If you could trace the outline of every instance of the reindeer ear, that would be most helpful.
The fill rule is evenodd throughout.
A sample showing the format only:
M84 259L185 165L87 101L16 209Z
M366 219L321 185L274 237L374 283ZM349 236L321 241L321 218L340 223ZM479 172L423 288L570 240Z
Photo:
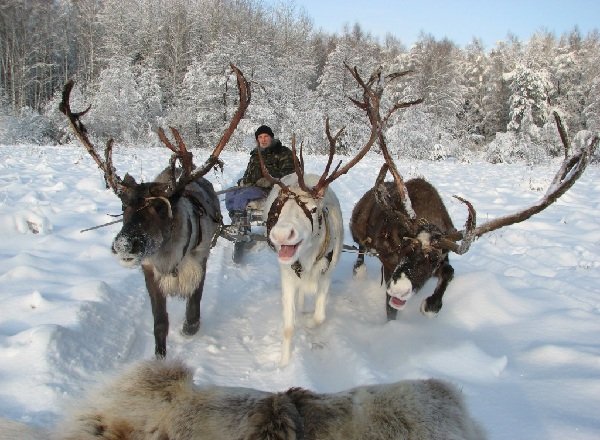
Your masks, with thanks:
M123 185L129 187L131 187L137 185L137 183L134 178L133 176L132 176L128 173L126 173L122 182Z

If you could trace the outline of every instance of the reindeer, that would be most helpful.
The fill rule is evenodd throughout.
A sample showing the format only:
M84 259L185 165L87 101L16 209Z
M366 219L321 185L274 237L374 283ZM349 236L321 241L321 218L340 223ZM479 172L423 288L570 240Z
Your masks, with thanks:
M170 142L161 128L158 132L159 138L173 153L169 165L153 182L139 183L128 173L123 179L118 176L112 164L112 139L107 142L104 160L99 156L80 119L91 107L80 113L72 113L69 102L70 94L74 84L71 80L65 85L60 110L66 115L75 134L103 173L107 184L121 200L123 207L123 226L112 243L112 251L124 265L129 267L141 265L150 299L154 321L155 354L159 359L166 356L166 341L169 325L166 303L167 296L179 296L187 300L185 318L182 330L183 335L194 335L200 327L200 305L206 273L207 259L217 237L222 221L219 201L211 183L203 177L208 172L219 162L218 156L228 142L250 103L250 91L248 83L240 70L231 64L237 79L239 102L237 110L211 155L201 167L195 168L191 152L188 152L183 140L176 129L170 128L178 146Z
M597 136L584 148L569 158L567 152L571 151L568 138L559 116L555 111L554 115L558 130L565 149L565 159L543 198L533 205L513 214L504 216L477 226L475 209L467 200L454 196L467 205L469 211L464 230L456 230L441 198L435 188L423 178L412 179L404 182L389 153L383 134L378 139L385 161L373 188L366 192L354 207L350 222L350 229L354 240L359 246L359 254L353 270L356 276L364 268L364 253L374 253L381 260L383 275L386 285L386 308L388 320L396 319L397 311L403 309L410 298L419 291L431 277L439 279L432 295L422 301L420 309L425 316L433 317L442 309L442 299L448 285L453 278L454 270L449 262L449 252L463 254L468 251L473 240L487 233L509 225L524 221L548 207L570 188L583 173L598 142ZM388 169L394 177L394 182L383 182Z
M329 145L329 158L322 176L304 174L304 161L300 145L300 159L296 153L295 136L292 140L295 173L276 180L270 176L261 158L261 168L264 176L274 184L264 206L263 217L266 223L268 240L272 248L277 252L281 275L283 320L283 339L280 362L283 367L290 361L291 344L294 328L296 296L299 308L303 308L305 294L315 294L314 315L306 322L309 327L320 325L326 318L326 303L331 280L331 274L338 261L343 245L343 226L342 215L338 199L329 186L333 181L350 170L369 150L380 134L380 128L376 122L372 124L369 138L353 159L340 169L341 161L330 174L337 141L344 127L333 136L326 118L325 129ZM381 69L377 70L365 84L357 70L346 66L363 90L363 101L352 100L368 112L378 112L382 88L373 89L372 85L380 82Z
M140 363L75 403L45 438L41 429L16 422L0 420L0 429L7 429L10 436L1 438L21 439L104 440L130 439L215 440L227 439L252 440L294 440L309 439L332 440L437 440L442 439L485 440L486 435L482 427L471 415L460 390L449 382L435 379L406 380L385 384L363 385L332 394L320 393L296 387L278 392L269 392L250 388L230 387L210 385L198 386L194 384L193 370L177 360L151 360Z

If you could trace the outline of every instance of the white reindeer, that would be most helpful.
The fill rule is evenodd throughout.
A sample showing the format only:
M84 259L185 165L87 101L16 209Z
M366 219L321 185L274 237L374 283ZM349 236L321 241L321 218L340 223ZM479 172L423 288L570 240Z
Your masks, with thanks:
M338 261L343 243L343 223L340 205L335 193L329 188L325 189L322 196L316 197L300 186L298 176L292 173L280 181L284 188L275 186L267 198L265 212L269 240L278 255L281 276L284 337L280 364L285 365L289 362L291 350L291 340L294 329L296 298L300 309L304 307L304 294L315 294L315 303L314 314L307 323L310 328L319 325L325 320L327 299L331 278L331 274ZM317 185L319 177L315 175L306 175L307 185Z
M278 180L270 176L261 158L263 176L275 184L265 203L263 216L267 224L269 242L278 254L281 271L283 318L283 340L280 364L284 366L289 363L291 351L291 341L294 329L296 298L299 307L303 307L304 294L316 294L314 314L308 322L309 327L319 325L325 320L327 298L333 269L337 263L343 244L343 226L341 210L336 196L329 186L334 180L346 173L366 154L373 144L381 138L382 121L379 115L380 100L383 92L385 80L391 80L409 72L383 76L380 68L365 82L360 76L357 69L345 65L362 89L363 95L362 101L351 99L355 105L366 112L372 128L368 140L352 160L340 168L340 162L330 174L336 142L344 128L332 136L327 118L325 130L329 143L329 157L323 174L319 177L315 175L304 175L304 163L301 146L299 160L296 155L295 138L292 139L292 149L294 153L295 173ZM388 117L397 110L422 102L418 100L410 102L396 103L388 112Z

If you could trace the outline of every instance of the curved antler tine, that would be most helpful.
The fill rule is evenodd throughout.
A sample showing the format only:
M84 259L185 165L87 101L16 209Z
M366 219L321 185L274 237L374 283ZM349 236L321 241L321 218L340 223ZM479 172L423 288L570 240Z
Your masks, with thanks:
M70 106L70 95L74 85L74 81L70 80L64 85L61 102L59 105L59 110L66 115L69 121L71 128L78 139L96 163L103 173L108 188L111 188L119 197L122 191L122 180L117 174L112 162L112 154L113 140L110 138L105 147L105 160L103 160L96 151L95 147L87 135L87 130L79 118L84 115L91 109L91 105L84 111L77 113L73 113Z
M173 145L166 135L162 128L158 128L157 133L162 143L173 152L169 162L170 166L170 183L168 189L164 193L168 197L176 192L180 188L184 186L191 181L190 177L193 167L193 157L192 153L188 151L182 137L177 129L171 126L170 129L176 141L177 146ZM178 160L181 165L182 171L178 181L176 166Z
M461 235L462 235L462 239L460 244L457 249L452 251L460 255L465 253L469 250L471 243L475 240L476 236L474 232L476 225L476 212L472 204L467 200L459 196L455 195L453 196L466 205L468 209L468 214L467 219L465 223L465 228Z
M474 231L476 226L476 212L472 204L467 200L454 194L454 197L466 205L468 209L468 215L465 224L465 229L461 231L457 231L445 234L435 240L434 246L439 249L451 251L459 255L466 253L469 250L472 243L477 236ZM460 240L460 244L456 243Z
M159 138L164 145L172 151L177 154L178 153L178 149L173 145L167 137L162 127L157 128L157 133Z
M402 109L404 109L421 103L425 100L422 98L420 98L415 100L404 102L399 102L397 103L389 109L387 115L383 118L383 122L385 126L386 124L389 119L397 110Z
M311 189L308 188L305 182L304 177L304 163L302 153L302 143L300 149L300 157L298 157L296 147L296 136L293 132L291 142L291 146L295 172L298 178L298 184L301 189L306 192L311 193ZM262 156L258 156L261 158L261 170L263 164L262 160ZM264 170L263 173L264 176Z
M219 155L228 142L235 131L240 121L243 117L249 105L251 98L251 90L248 82L239 68L233 64L230 64L231 69L236 76L239 98L239 102L238 107L228 126L225 130L210 156L201 167L197 168L192 177L193 180L205 174L217 163Z
M385 162L382 166L375 181L375 187L379 185L384 182L385 177L389 169L387 162Z
M328 160L323 176L328 176L330 168L333 160L333 156L335 152L335 148L337 141L339 137L343 132L346 126L341 127L333 137L331 134L329 121L329 117L326 117L325 125L326 133L327 138L330 145L330 152ZM338 169L340 165L336 166L336 170Z
M181 178L187 179L191 175L193 168L193 154L187 150L185 143L182 137L177 129L173 127L169 127L177 143L179 159L183 169L183 173Z
M553 115L556 123L558 132L564 147L564 158L567 159L571 150L571 145L568 136L567 132L557 111L553 111Z
M544 197L534 204L529 207L515 213L503 216L487 222L473 230L473 234L477 237L500 228L527 220L532 216L542 211L552 204L569 189L570 189L583 173L589 163L590 159L600 140L596 135L590 142L587 147L583 148L570 158L565 158L553 179ZM561 131L562 122L556 114L555 116L558 128ZM568 149L568 142L565 134L564 146Z

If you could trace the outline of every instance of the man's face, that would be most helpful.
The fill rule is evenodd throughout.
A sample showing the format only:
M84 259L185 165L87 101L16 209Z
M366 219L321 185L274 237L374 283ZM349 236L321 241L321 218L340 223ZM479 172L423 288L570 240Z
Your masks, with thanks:
M266 133L262 133L258 135L257 140L260 147L264 149L264 148L268 147L271 143L272 139L270 135Z

